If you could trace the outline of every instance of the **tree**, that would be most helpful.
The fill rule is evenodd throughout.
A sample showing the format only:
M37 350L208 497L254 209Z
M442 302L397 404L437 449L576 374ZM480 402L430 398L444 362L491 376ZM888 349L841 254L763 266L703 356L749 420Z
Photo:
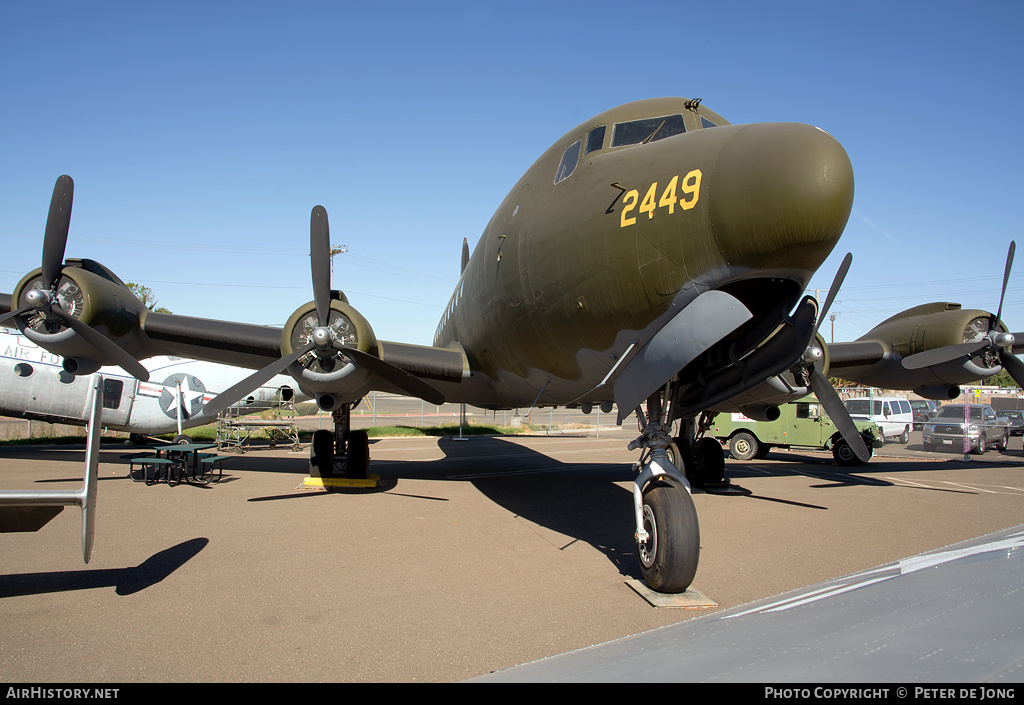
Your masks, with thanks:
M125 284L129 291L134 295L149 309L158 313L173 313L164 307L156 308L157 300L153 292L150 288L144 286L133 282L129 282Z
M1007 370L1003 369L998 373L984 380L979 380L978 384L989 386L995 386L1005 388L1016 388L1020 386L1017 383L1011 376Z

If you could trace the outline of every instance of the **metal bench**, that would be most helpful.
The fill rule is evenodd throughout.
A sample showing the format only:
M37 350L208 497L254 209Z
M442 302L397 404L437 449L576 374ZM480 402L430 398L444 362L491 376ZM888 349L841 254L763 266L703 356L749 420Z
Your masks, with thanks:
M179 463L174 460L147 455L129 457L129 477L136 482L144 481L148 485L156 484L161 479L167 479L170 484L178 484L174 481L175 471ZM180 482L180 476L177 481Z

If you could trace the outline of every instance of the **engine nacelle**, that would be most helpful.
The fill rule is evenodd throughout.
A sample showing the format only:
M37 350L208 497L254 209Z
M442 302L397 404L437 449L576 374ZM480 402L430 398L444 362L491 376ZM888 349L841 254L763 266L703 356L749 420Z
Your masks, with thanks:
M357 401L370 390L371 376L366 368L352 363L342 350L324 346L305 354L286 369L304 392L315 397L321 409L333 411L343 404ZM378 352L376 338L370 325L360 313L352 307L340 292L332 292L328 328L335 344L354 349L376 356ZM289 355L311 342L320 326L315 303L309 302L296 310L288 320L282 332L281 352L283 356ZM328 408L320 402L322 397Z
M56 291L56 300L65 312L112 340L131 354L139 353L140 317L146 306L131 293L120 279L104 266L95 261L84 259L69 259L64 266ZM84 370L94 371L104 365L118 364L114 360L108 359L64 322L49 312L38 311L15 317L13 322L27 338L53 353L74 360L72 364L78 371L74 374L88 374ZM49 291L49 285L43 282L41 267L31 272L20 281L12 294L12 310L32 305L30 300L41 291Z
M904 358L929 350L983 339L988 332L993 314L982 310L961 308L960 303L936 302L915 307L899 313L882 322L859 340L876 340L885 344L894 354ZM986 351L973 358L974 363L981 368L992 368L999 365L998 356ZM995 329L1002 335L1008 332L1000 320Z

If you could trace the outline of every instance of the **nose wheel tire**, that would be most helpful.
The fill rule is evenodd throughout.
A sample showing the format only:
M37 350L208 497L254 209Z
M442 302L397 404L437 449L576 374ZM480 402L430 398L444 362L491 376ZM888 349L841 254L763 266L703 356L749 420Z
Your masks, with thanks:
M649 588L660 592L671 593L684 592L691 584L696 573L700 549L699 530L696 512L691 496L685 489L665 484L656 484L649 487L644 494L642 509L643 527L648 534L646 541L637 541L637 552L642 575Z

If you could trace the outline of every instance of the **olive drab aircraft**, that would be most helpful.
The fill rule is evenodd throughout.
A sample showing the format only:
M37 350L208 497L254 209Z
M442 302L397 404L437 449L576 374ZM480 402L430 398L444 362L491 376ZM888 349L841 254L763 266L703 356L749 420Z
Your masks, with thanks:
M754 418L772 418L779 404L814 392L858 457L868 458L865 443L827 379L830 351L818 332L852 259L847 255L822 306L803 291L844 232L855 194L852 165L840 142L818 127L795 123L732 124L697 100L662 98L629 103L601 113L569 131L536 160L500 204L471 253L464 240L461 275L430 347L378 340L368 322L340 291L331 290L327 211L316 205L310 216L312 300L299 306L281 329L148 311L105 266L87 259L64 259L74 184L64 175L55 186L43 242L42 267L24 276L11 295L6 316L28 337L86 371L113 364L142 379L141 359L163 353L249 367L257 371L210 402L211 408L225 407L284 370L334 418L335 429L312 439L311 474L363 476L369 463L366 435L349 429L350 407L372 389L493 409L555 406L616 408L620 420L635 412L640 434L629 446L639 451L632 503L639 570L650 588L667 593L687 590L697 570L701 539L690 487L723 476L722 446L704 435L713 413L738 410ZM991 351L1003 366L1011 340L991 315L979 341L928 337L905 344L899 320L843 353L848 371L866 371L917 358L922 367L909 372L914 387L941 384L941 373ZM938 347L940 359L918 358Z
M205 408L219 393L248 375L246 370L215 363L165 356L155 356L145 361L151 379L147 382L140 381L114 367L100 369L97 374L102 375L102 424L105 429L127 432L137 436L177 433L176 441L187 442L184 430L217 421L217 414L210 415ZM73 375L64 370L62 358L41 348L22 334L0 330L0 416L84 426L88 419L92 375ZM302 398L294 394L294 382L289 376L279 375L260 388L253 390L231 408L231 412L240 415L267 409Z

